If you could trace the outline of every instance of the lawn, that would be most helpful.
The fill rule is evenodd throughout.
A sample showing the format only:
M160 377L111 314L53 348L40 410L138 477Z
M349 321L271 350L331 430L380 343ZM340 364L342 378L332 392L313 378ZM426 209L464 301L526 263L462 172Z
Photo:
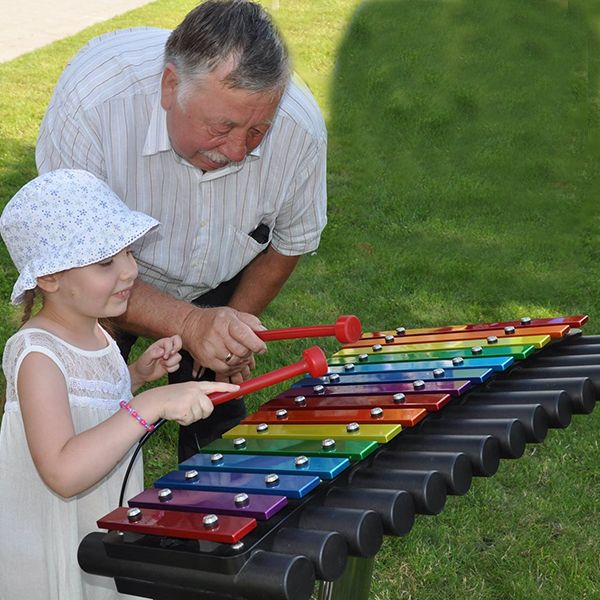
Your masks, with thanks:
M287 286L262 317L268 327L331 322L340 314L358 314L366 330L473 322L586 313L591 317L585 333L600 333L600 219L598 209L600 166L600 2L567 0L440 1L276 0L263 2L277 20L289 44L297 68L322 105L329 129L329 223L318 252L303 259ZM577 417L566 431L552 430L544 444L529 447L521 461L503 461L496 477L476 480L466 497L452 498L438 517L419 517L411 533L403 538L387 538L376 559L371 598L375 600L472 598L480 600L600 598L600 502L598 426L599 412ZM37 129L54 83L67 61L85 41L101 32L132 25L174 26L195 2L161 0L0 66L0 204L36 173L33 157ZM18 312L7 305L15 273L4 248L0 247L0 344L17 328ZM174 465L174 428L165 427L145 452L148 482ZM268 356L260 358L259 372L296 361L305 343L272 342ZM252 407L274 394L272 390L249 399ZM330 353L336 344L325 340L323 347Z

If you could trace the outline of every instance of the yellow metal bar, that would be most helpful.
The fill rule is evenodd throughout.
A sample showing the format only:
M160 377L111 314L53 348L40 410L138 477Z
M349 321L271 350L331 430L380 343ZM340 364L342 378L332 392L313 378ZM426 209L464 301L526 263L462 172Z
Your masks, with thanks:
M333 424L313 424L301 425L289 424L285 425L277 424L269 424L265 431L257 431L257 425L238 425L222 435L223 438L250 438L273 439L289 439L322 440L326 439L341 440L356 439L371 440L381 443L386 443L401 431L402 427L398 424L360 424L356 431L348 431L347 425Z

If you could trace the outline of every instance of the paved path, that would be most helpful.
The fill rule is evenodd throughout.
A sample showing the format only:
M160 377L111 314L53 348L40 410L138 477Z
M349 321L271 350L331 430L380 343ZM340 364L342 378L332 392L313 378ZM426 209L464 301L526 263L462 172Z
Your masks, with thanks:
M0 0L0 62L6 61L55 41L76 33L87 27L148 3L150 0Z

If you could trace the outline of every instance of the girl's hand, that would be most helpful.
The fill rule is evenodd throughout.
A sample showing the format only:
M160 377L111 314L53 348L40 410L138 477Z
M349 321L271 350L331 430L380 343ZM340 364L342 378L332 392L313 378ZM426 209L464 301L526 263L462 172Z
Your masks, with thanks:
M159 412L159 418L175 421L181 425L188 425L198 420L207 418L212 412L214 407L208 395L215 392L234 392L239 389L239 385L219 382L186 382L151 389L146 391L137 398L144 397L144 402L157 403ZM144 406L140 405L141 412Z
M132 381L142 384L156 380L168 373L172 373L178 369L181 358L179 351L182 346L182 341L180 335L175 335L170 337L160 339L149 346L136 362L131 365L132 373Z

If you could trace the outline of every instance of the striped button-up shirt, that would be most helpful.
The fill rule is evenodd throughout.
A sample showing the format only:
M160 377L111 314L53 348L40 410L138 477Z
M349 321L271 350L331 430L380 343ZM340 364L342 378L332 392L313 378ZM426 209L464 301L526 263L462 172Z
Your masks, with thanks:
M59 79L41 126L36 152L39 173L59 168L81 168L89 171L105 181L130 208L150 214L162 223L158 231L149 233L134 246L143 280L180 299L191 300L234 276L269 244L282 255L295 256L316 250L326 219L326 130L318 105L306 87L294 79L289 84L278 108L269 132L258 147L241 162L208 173L192 166L172 150L166 123L166 114L160 104L160 85L165 44L170 31L149 28L116 31L94 39L75 56ZM269 227L269 240L262 244L248 235L261 223Z

